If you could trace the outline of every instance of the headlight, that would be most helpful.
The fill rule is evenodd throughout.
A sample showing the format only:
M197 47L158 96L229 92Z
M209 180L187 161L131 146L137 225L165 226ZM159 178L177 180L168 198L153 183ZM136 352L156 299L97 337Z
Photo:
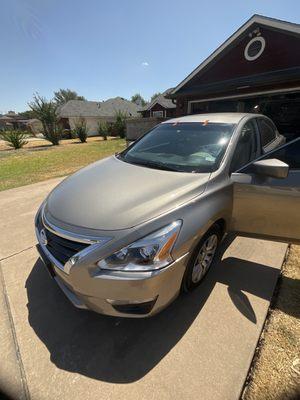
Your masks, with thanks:
M141 271L156 270L166 266L172 262L171 251L179 233L182 222L180 220L174 222L159 230L139 240L128 246L121 249L105 259L99 261L97 265L102 269L111 270L134 271Z

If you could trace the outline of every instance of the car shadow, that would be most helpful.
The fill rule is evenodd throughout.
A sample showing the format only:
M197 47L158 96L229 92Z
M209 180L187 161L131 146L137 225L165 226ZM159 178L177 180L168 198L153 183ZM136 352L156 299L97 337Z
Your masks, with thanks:
M274 285L270 285L270 280L275 283L278 277L278 270L264 265L254 263L240 259L229 257L222 260L222 255L233 240L232 238L226 238L208 275L201 285L191 293L181 295L163 312L151 318L138 319L116 318L104 316L84 310L74 308L57 286L50 278L40 260L37 260L26 282L28 298L29 323L37 335L49 350L51 360L58 368L78 373L102 381L118 383L129 383L140 379L159 363L162 358L168 353L185 334L205 304L216 283L221 283L227 285L230 298L241 313L252 322L256 323L255 313L245 292L267 299L271 298Z

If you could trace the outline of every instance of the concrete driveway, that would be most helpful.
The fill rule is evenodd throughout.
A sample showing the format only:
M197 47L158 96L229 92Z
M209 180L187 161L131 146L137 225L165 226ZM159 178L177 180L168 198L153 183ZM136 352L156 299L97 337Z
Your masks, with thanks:
M241 238L225 240L217 261L203 284L190 295L181 296L164 312L151 319L135 320L106 317L74 308L51 279L38 258L35 246L33 219L38 206L46 195L60 180L60 178L0 193L0 310L1 314L0 325L0 387L2 391L17 399L136 399L238 399L240 395L267 312L269 304L287 248L284 244Z

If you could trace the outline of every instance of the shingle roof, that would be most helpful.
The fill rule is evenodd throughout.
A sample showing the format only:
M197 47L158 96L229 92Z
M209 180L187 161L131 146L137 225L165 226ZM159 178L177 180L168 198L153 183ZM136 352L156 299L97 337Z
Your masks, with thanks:
M61 118L76 117L114 117L116 112L119 111L126 112L130 116L136 117L138 114L139 107L135 104L131 102L120 97L115 97L102 102L77 100L70 100L64 105L60 107L58 113Z
M155 104L159 104L163 107L168 109L175 108L176 108L176 106L172 101L172 100L165 97L167 95L173 90L173 88L169 88L171 89L168 89L164 92L158 96L151 102L147 104L140 110L140 112L150 110Z

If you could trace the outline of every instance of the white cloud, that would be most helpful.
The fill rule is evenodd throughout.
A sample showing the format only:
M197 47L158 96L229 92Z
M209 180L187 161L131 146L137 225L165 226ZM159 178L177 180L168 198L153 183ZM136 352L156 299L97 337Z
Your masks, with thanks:
M145 61L140 64L144 67L148 67L149 65L149 63Z

